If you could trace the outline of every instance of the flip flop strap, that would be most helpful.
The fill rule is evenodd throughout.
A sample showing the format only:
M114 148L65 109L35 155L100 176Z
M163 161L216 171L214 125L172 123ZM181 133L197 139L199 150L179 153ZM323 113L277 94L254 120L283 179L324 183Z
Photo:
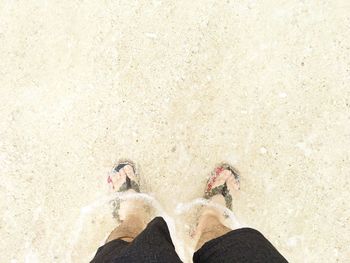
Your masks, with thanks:
M132 180L128 177L126 177L126 181L122 184L118 190L118 192L124 192L130 189L132 189L136 191L136 192L140 192L139 184L136 181Z
M216 187L212 189L208 192L205 194L205 198L208 199L216 195L220 194L224 197L225 201L226 207L230 209L232 208L232 197L227 187L227 185L225 182L224 184Z
M118 190L118 192L124 192L130 189L132 189L136 191L136 192L140 192L139 184L136 181L132 180L128 177L126 177L126 182L124 182ZM113 212L112 213L113 217L120 221L119 213L118 212L120 208L120 199L116 198L118 199L116 199L112 201L111 202L113 208Z

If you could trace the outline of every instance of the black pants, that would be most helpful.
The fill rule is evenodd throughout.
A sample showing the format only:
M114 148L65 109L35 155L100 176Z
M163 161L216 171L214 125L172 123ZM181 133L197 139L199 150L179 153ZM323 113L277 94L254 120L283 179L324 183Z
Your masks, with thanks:
M178 263L182 262L176 253L168 228L164 219L160 217L156 217L148 225L145 230L141 233L130 243L119 239L111 241L99 248L94 258L91 262L96 263L118 262L136 263L140 262L145 263ZM240 262L267 262L271 263L280 262L288 262L261 233L256 230L249 228L241 228L243 229L234 230L222 236L207 242L193 255L193 262L213 263Z

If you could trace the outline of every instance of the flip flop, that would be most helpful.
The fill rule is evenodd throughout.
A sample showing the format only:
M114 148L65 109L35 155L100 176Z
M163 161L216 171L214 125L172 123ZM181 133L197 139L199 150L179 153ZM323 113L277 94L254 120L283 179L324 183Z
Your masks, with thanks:
M140 187L138 182L129 178L127 175L125 181L119 188L116 192L125 192L131 189L133 189L135 192L140 193ZM137 177L137 171L136 171L134 163L130 161L120 161L117 165L113 170L113 174L118 172L127 165L130 165L132 168L136 177ZM112 213L113 217L120 221L118 211L120 208L121 199L119 198L116 199L111 201L111 203L113 207L113 211ZM111 177L109 175L107 181L107 183L112 183Z
M132 180L127 176L126 175L126 180L120 187L117 191L120 192L124 192L130 189L132 189L139 193L140 191L139 183L134 180ZM129 162L124 162L120 163L114 168L113 172L117 173L118 172L127 165L130 165L133 169L135 175L137 175L136 169L134 164L128 161Z
M239 176L238 171L228 164L224 163L215 168L212 172L210 177L207 183L207 186L205 192L204 198L209 199L214 196L220 194L224 197L226 206L227 208L232 209L232 196L229 189L228 188L226 182L225 183L214 188L212 188L212 186L215 182L216 180L224 170L229 170L236 181L236 182L239 186Z

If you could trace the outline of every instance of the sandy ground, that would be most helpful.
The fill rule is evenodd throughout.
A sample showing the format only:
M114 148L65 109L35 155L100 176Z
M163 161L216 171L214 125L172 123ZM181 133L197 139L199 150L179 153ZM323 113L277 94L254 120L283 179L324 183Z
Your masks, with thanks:
M95 209L92 204L107 194L106 176L119 158L129 158L140 164L142 190L153 193L168 214L175 218L173 210L175 206L201 196L208 173L218 161L227 161L235 165L241 174L241 193L234 202L234 211L241 222L261 230L290 262L350 262L349 182L350 164L350 2L346 0L322 1L253 1L187 1L129 1L5 1L0 1L0 164L1 262L87 262L112 227L110 211Z

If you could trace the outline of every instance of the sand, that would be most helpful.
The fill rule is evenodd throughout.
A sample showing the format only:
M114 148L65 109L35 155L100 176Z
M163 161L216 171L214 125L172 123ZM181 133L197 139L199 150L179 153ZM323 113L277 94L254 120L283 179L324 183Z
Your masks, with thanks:
M350 4L348 0L328 1L215 1L211 0L149 1L38 1L0 1L0 210L1 262L88 262L113 226L109 210L90 205L109 194L105 178L119 158L129 158L139 164L142 190L153 194L168 215L176 219L174 208L180 203L185 203L202 196L207 176L216 163L227 160L241 172L241 193L234 201L234 212L242 224L257 228L271 241L290 262L350 262L350 211L349 207L350 139ZM174 232L184 232L182 222Z

